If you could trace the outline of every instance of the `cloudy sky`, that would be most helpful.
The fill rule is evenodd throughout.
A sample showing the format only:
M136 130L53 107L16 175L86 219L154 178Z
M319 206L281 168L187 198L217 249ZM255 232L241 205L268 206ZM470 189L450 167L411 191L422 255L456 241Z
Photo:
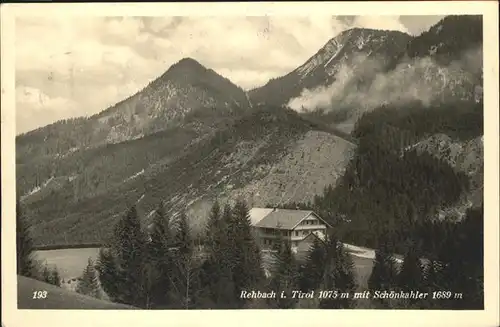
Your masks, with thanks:
M250 89L264 84L271 78L285 74L303 63L333 37L342 31L354 27L362 27L402 31L411 34L419 34L438 21L443 16L392 16L282 17L232 17L84 17L17 18L16 23L16 121L17 133L22 133L64 118L94 114L134 93L165 71L172 64L185 57L192 57L245 89Z

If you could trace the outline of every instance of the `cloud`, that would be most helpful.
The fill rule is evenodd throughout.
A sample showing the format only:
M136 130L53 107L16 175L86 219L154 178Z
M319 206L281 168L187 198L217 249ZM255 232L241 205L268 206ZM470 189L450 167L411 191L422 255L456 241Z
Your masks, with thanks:
M330 39L347 28L358 27L393 29L407 31L398 16L371 17L367 16L332 17L327 15L310 17L287 17L281 16L265 17L87 17L79 16L23 17L16 20L16 86L37 89L51 99L63 99L77 107L69 113L57 109L51 110L51 117L56 120L66 117L70 114L87 115L96 113L138 91L150 81L159 76L172 64L185 57L191 57L248 90L261 85L271 78L285 74L301 65ZM24 120L19 122L18 129L25 130L41 125L43 121L31 121L27 113ZM29 112L36 109L25 102L19 102L17 107L20 112Z
M480 77L482 73L482 47L464 51L459 60L452 61L449 65L441 65L429 57L420 58L402 63L389 72L383 72L384 65L382 61L361 55L354 58L355 65L348 63L343 64L340 68L333 83L327 86L321 86L312 90L304 89L299 97L291 99L288 103L288 107L298 111L313 111L318 109L330 112L349 110L351 115L356 115L386 104L402 104L414 101L421 101L425 106L443 96L452 94L460 96L460 92L469 92L476 86L481 84ZM361 78L370 82L360 87L358 83Z
M73 117L79 113L77 109L77 104L69 99L58 97L50 97L39 89L28 87L18 87L16 90L16 100L17 108L16 113L17 133L21 133L34 128L52 123L55 117L56 120Z

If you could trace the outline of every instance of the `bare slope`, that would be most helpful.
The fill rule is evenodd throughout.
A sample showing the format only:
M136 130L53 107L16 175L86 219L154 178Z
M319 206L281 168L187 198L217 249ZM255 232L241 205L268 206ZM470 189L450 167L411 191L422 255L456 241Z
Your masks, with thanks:
M355 147L353 144L339 137L323 131L309 131L293 146L288 153L270 167L268 175L261 179L253 181L243 188L230 192L230 198L242 197L255 206L263 206L269 203L274 204L296 202L304 203L313 200L314 195L319 194L330 184L334 185L337 179L343 175L345 167L349 161ZM256 169L264 169L262 166Z

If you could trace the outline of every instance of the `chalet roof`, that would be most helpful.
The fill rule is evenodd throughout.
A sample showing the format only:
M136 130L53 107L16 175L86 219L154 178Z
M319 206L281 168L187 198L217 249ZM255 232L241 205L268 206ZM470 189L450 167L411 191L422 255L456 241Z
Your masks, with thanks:
M266 228L273 228L277 229L290 230L294 228L299 222L311 214L313 214L313 211L301 210L280 209L260 208L252 208L250 211L250 218L253 226L257 227Z
M326 234L322 231L314 231L312 232L303 239L306 239L310 237L313 237L318 239L324 242L326 241Z
M250 210L250 214L251 224L255 226L256 224L274 210L271 208L253 208Z

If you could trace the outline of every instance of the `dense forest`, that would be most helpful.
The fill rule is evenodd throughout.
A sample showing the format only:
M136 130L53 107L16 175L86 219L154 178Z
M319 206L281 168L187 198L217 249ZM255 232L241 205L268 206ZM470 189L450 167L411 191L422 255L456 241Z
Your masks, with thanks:
M312 203L288 203L280 207L311 209L332 223L341 235L343 241L373 248L379 247L379 235L386 235L392 243L396 253L405 253L408 247L407 243L416 223L425 222L434 218L438 210L455 203L469 190L470 182L467 175L454 169L444 158L440 158L426 152L418 152L411 146L435 133L443 133L455 140L464 141L483 135L482 103L463 101L434 107L426 107L419 103L409 104L403 108L386 106L363 115L356 124L353 134L359 141L357 152L347 167L344 175L337 185L328 186L322 195L316 196Z
M482 309L483 302L483 208L468 211L466 219L458 223L434 221L419 225L419 233L412 234L411 245L406 252L402 264L396 262L393 252L394 247L388 238L381 238L367 285L359 285L356 268L350 255L338 238L336 231L332 229L323 241L317 237L304 260L298 260L293 254L289 243L284 239L277 243L266 264L251 230L248 206L239 200L234 206L214 204L206 228L206 241L202 246L193 238L185 213L169 218L162 203L156 210L153 225L145 229L134 206L130 208L115 225L112 238L101 249L96 263L90 260L78 281L76 291L85 295L109 300L145 309L218 309L269 308L273 309L308 308L330 309L367 308L474 309ZM24 215L18 215L18 274L55 283L52 275L40 278L33 258L30 235ZM428 297L423 299L403 298L355 300L353 291L395 291L413 291L428 292ZM276 296L255 299L242 296L247 290L257 290L263 293L286 294L286 297ZM299 298L295 293L325 290L332 290L328 297ZM339 297L340 293L350 293L349 297Z
M29 218L23 211L19 201L17 201L16 208L16 274L45 282L59 287L64 281L60 276L57 267L51 267L37 260L34 254L35 249L32 237L32 226Z

